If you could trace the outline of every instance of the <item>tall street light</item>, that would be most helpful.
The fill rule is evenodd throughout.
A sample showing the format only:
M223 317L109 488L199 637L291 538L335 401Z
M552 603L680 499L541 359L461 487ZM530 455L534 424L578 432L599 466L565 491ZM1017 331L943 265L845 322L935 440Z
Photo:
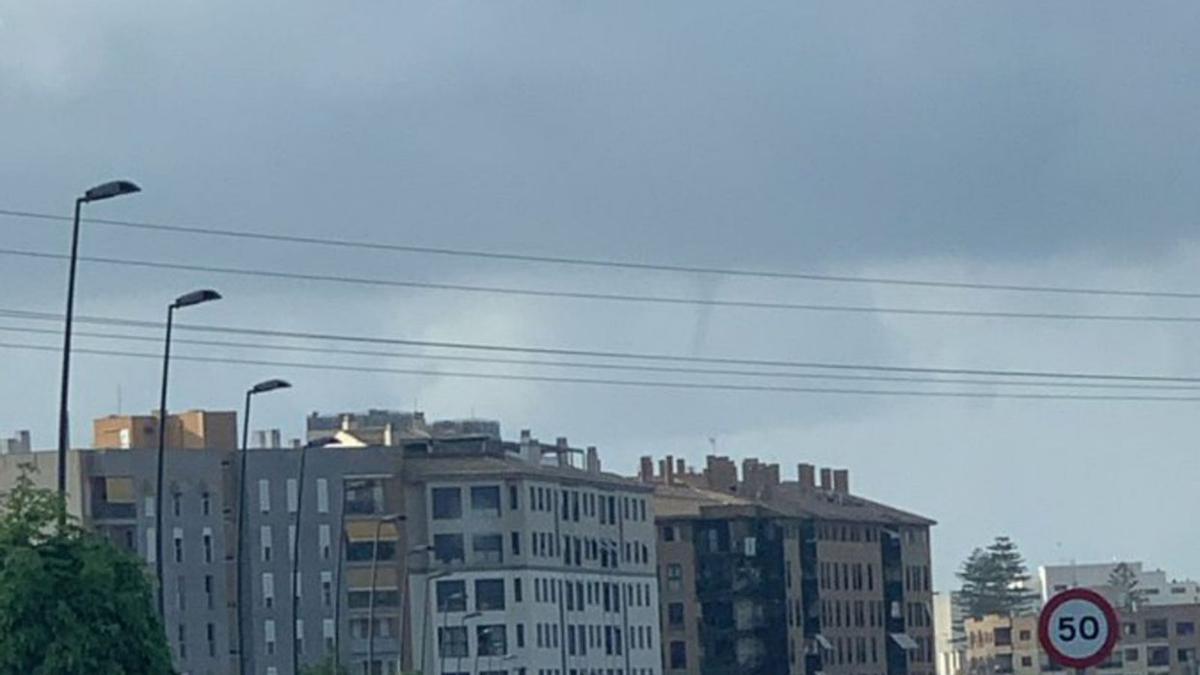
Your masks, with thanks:
M178 297L168 308L165 338L159 410L155 504L155 533L157 593L159 616L165 622L163 560L164 556L162 527L163 507L164 458L168 378L170 349L174 310L221 299L221 295L214 290L204 289L191 292Z
M68 394L69 390L69 374L75 285L81 209L83 203L102 200L123 195L139 192L140 188L131 181L117 180L96 186L88 190L75 200L71 250L70 255L61 378L59 418L57 483L59 497L65 499L66 491L66 454L69 444ZM65 518L65 512L59 518Z
M374 637L375 633L374 622L377 570L379 555L379 547L382 527L385 522L400 523L406 516L396 514L381 516L377 521L374 536L373 550L370 577L370 592L368 606L368 621L367 660L369 670L373 669L374 645Z
M245 674L245 660L244 651L245 635L244 631L245 617L244 587L246 574L244 568L246 535L244 531L247 494L247 457L250 414L252 396L263 393L292 387L289 382L279 379L271 379L256 384L246 391L241 449L239 464L239 489L237 511L236 582L237 590L237 629L238 671L240 675Z
M300 451L299 465L297 473L297 486L296 509L293 526L295 534L292 540L291 561L291 593L292 671L299 674L299 658L300 636L297 629L298 623L298 606L301 598L299 585L300 543L302 534L301 519L303 504L307 450L314 447L319 448L330 444L330 438L320 438L305 444Z

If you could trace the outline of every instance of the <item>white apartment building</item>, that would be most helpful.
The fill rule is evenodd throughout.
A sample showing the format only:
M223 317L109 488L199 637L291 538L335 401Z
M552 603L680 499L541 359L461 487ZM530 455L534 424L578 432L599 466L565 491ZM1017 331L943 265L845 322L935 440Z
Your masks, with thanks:
M414 670L442 675L657 675L661 673L652 488L601 471L594 449L588 449L586 467L571 467L571 450L561 438L556 446L542 446L523 434L522 444L505 444L502 452L485 455L440 453L406 459L407 532L417 551L428 545L425 561L411 561L409 580L413 610L412 635ZM552 456L553 464L543 463L543 454Z
M1093 588L1101 592L1111 591L1109 584L1110 576L1120 561L1115 562L1041 566L1037 569L1043 602L1060 592L1075 587ZM1146 604L1154 606L1163 605L1200 604L1200 583L1190 580L1170 580L1164 570L1145 570L1142 561L1125 563L1136 575L1138 589L1143 592Z

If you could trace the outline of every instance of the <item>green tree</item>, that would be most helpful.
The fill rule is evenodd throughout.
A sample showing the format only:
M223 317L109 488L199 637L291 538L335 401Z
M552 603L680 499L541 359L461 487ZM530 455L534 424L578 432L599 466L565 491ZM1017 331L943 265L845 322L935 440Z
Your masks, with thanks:
M1029 611L1038 595L1027 590L1030 578L1025 563L1016 546L1008 537L999 536L985 549L975 549L964 563L957 574L962 582L960 595L965 613L969 616L980 617L990 614L1011 615Z
M1136 572L1125 562L1119 562L1113 569L1109 576L1108 583L1118 593L1118 603L1121 608L1129 612L1136 611L1145 600L1145 590L1137 587L1139 583Z
M0 508L0 672L39 675L61 675L79 673L104 673L114 675L156 675L172 673L170 652L154 608L152 588L141 561L115 547L107 539L83 529L72 518L57 524L66 507L56 493L35 487L28 474L32 467L23 467L13 490L6 495Z

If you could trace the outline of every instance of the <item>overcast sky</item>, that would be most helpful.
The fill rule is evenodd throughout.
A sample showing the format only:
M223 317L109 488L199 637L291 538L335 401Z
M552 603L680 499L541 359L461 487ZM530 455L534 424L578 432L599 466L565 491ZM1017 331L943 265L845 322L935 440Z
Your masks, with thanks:
M858 3L854 2L354 3L192 1L165 3L0 0L0 208L67 214L81 189L116 176L136 179L144 194L87 207L92 216L383 242L756 269L1006 283L1200 290L1195 278L1200 170L1200 7L1194 3ZM673 453L700 464L715 440L719 453L781 462L788 477L802 460L850 468L853 490L935 518L936 577L943 588L970 548L1012 534L1032 564L1138 558L1178 576L1200 577L1200 541L1184 533L1198 505L1195 404L934 399L644 389L181 363L174 365L171 407L238 408L245 386L269 375L291 379L296 389L260 399L253 424L300 436L306 412L418 407L432 417L498 417L506 430L599 446L607 468L631 473L639 455ZM511 297L85 265L80 267L78 314L159 320L173 296L200 286L219 288L226 300L187 311L186 321L394 337L700 355L954 367L1200 374L1194 324L1125 324L814 313ZM215 239L88 225L81 248L88 255L448 283L765 301L1028 311L1200 315L1199 301L1028 295L599 270ZM79 355L73 379L73 438L85 445L96 415L151 410L157 400L157 362ZM30 428L37 447L53 447L59 356L0 348L0 433ZM66 265L0 255L0 308L61 312ZM559 370L180 346L177 353L476 372L570 375ZM66 253L69 229L60 223L0 217L2 247ZM76 346L157 352L159 346L79 338ZM0 332L0 341L55 346L58 336ZM653 379L657 376L585 371L576 375ZM58 327L0 318L0 327Z

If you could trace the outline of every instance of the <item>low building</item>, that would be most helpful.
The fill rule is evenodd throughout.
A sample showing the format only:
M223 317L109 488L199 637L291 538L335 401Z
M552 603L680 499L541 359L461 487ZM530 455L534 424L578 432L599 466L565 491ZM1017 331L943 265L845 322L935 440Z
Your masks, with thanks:
M1120 637L1111 657L1094 670L1101 675L1194 675L1197 671L1197 655L1200 645L1197 627L1200 623L1200 604L1146 606L1134 612L1119 611ZM1068 670L1052 662L1040 646L1036 615L1013 617L993 615L966 619L963 625L968 637L965 671L973 675L1036 675Z

